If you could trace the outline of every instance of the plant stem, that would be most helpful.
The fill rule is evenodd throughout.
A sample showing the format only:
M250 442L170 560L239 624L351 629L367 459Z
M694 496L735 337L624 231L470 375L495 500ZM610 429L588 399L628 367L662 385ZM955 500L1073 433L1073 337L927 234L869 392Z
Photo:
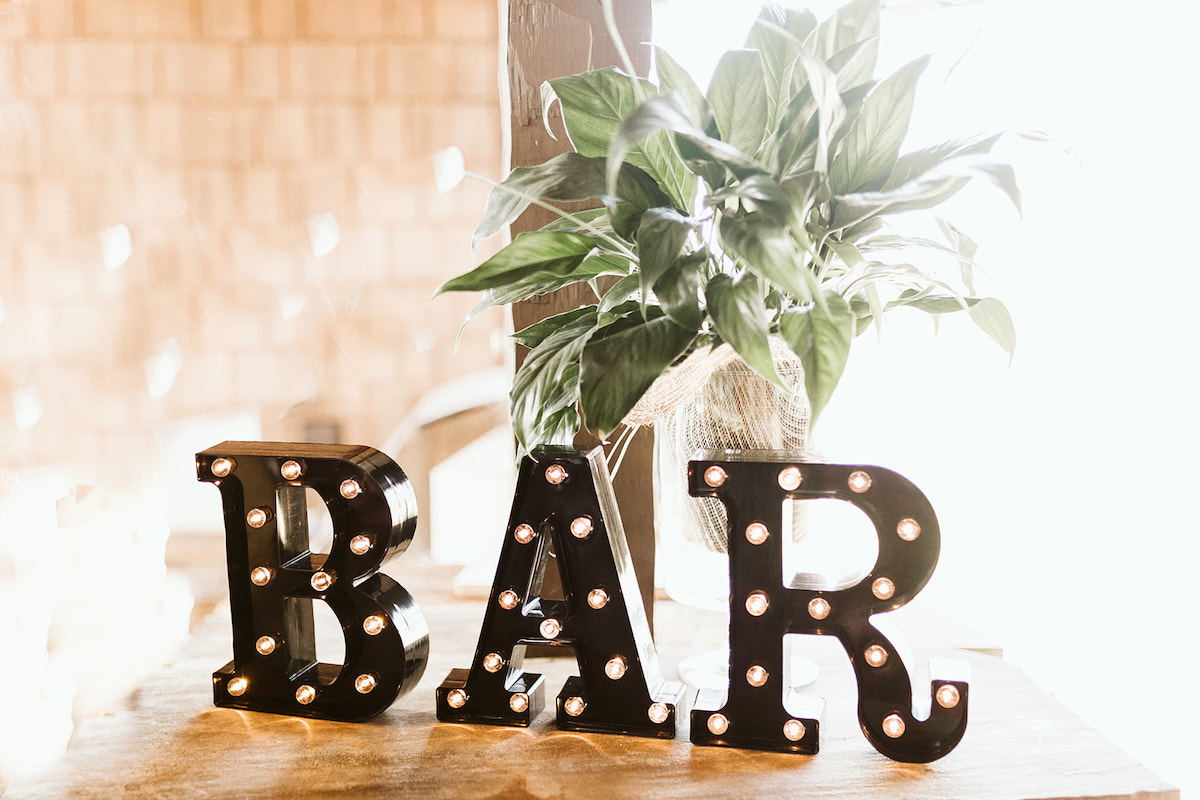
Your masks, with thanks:
M612 0L603 0L603 9L607 28L626 73L632 76L637 74L619 31L615 18Z

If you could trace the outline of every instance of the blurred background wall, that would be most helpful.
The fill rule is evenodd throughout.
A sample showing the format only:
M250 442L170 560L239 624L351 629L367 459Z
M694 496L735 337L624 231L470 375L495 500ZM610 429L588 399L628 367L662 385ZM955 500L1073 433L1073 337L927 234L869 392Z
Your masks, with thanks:
M439 282L472 264L468 243L487 189L476 182L447 195L435 193L430 155L454 142L467 153L467 169L497 179L501 170L498 8L491 0L0 0L0 517L0 627L5 677L25 688L21 702L0 712L0 774L15 763L34 764L70 731L70 719L107 706L186 634L191 595L163 569L168 530L207 528L220 543L220 500L196 482L192 454L225 439L314 440L383 445L433 388L502 363L500 313L476 321L454 342L473 297L430 298ZM419 453L404 468L424 472Z

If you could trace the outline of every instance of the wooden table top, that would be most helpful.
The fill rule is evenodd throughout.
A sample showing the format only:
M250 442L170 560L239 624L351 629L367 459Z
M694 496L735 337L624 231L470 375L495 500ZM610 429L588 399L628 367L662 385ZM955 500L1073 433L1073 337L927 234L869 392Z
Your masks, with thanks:
M418 687L377 718L358 724L318 721L217 708L212 705L211 673L231 659L229 609L221 607L199 626L177 659L154 674L124 708L82 723L62 764L49 774L14 780L6 798L288 798L313 797L547 798L885 798L1178 798L1180 793L1116 748L1021 672L1001 659L969 652L955 654L971 662L970 724L960 746L929 766L895 763L876 753L857 728L853 674L836 641L811 649L821 674L808 690L827 700L820 755L808 756L695 746L688 743L686 717L675 741L561 732L554 727L552 701L529 729L437 723L433 691L452 668L469 666L485 604L448 595L453 569L407 564L391 572L415 595L430 625L430 663ZM665 675L672 678L682 657L725 645L722 617L661 600L656 607L656 640ZM576 669L573 658L527 660L527 669L545 673L549 700Z

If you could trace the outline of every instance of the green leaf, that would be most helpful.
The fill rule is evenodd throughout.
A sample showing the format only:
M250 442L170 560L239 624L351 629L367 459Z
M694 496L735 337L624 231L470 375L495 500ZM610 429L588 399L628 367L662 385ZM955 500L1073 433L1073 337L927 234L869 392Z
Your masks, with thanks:
M681 96L692 119L696 121L701 128L706 127L706 121L711 118L712 112L704 95L688 72L666 51L655 45L655 61L660 80L660 88L662 93L676 92Z
M579 398L580 359L585 346L595 331L596 314L594 307L589 307L581 314L567 321L547 336L530 351L515 376L510 396L510 414L515 434L524 453L541 444L569 444L574 431L568 429Z
M780 333L791 349L800 359L804 369L805 385L812 411L813 425L827 404L844 371L855 331L855 315L850 306L840 295L831 292L826 295L824 307L814 304L806 308L784 311L780 321Z
M806 82L803 88L798 89L783 115L777 132L776 175L783 176L794 172L813 171L823 174L828 172L830 148L834 135L845 119L846 107L839 93L836 76L827 65L803 51L799 51L796 58L797 74L802 74ZM811 152L811 159L805 156Z
M648 209L657 207L670 206L673 202L659 187L656 181L641 169L628 163L622 163L619 169L615 195L605 195L603 199L616 233L627 241L634 241L643 213Z
M602 329L610 327L633 315L638 315L641 307L640 301L627 299L622 302L600 308L597 320L597 328ZM655 316L662 316L661 310L655 307L649 307L646 312Z
M490 191L483 215L472 237L473 251L482 240L500 231L518 217L534 198L553 201L577 201L601 197L604 193L604 160L598 157L590 158L569 152L558 155L541 165L514 168L507 177Z
M699 330L703 322L704 312L700 305L699 298L701 286L701 270L708 260L705 251L699 251L679 258L670 266L654 284L654 292L665 313L682 327Z
M782 388L788 389L776 372L769 341L770 312L767 308L759 281L752 273L746 272L734 279L723 272L710 279L705 290L709 316L722 339L730 344L746 364L763 377Z
M751 50L732 50L723 54L715 69L707 95L721 139L745 154L754 155L763 141L769 113L763 66L759 52Z
M973 270L978 246L975 241L945 218L938 216L936 222L956 256L960 265L962 281L968 292L974 294Z
M583 350L581 363L580 400L585 425L604 439L614 430L662 372L687 351L695 336L695 332L680 327L667 317L660 317L646 322L639 320L626 326L614 325L612 331L593 337Z
M844 97L852 90L871 83L878 58L879 46L879 37L870 37L860 41L854 42L834 54L826 63L836 77L838 87Z
M793 208L789 197L781 186L767 173L750 175L709 194L705 205L716 206L728 199L735 198L750 201L747 205L750 211L759 210L777 224L785 225L793 219Z
M637 271L619 280L605 293L599 304L598 310L602 318L611 312L639 291L641 283L641 276Z
M637 253L639 257L643 309L657 281L679 258L688 235L695 227L695 222L674 209L656 208L649 210L643 215L637 236Z
M631 265L629 259L614 254L597 251L584 258L577 268L564 276L548 276L543 273L537 273L485 291L480 303L468 314L467 321L472 320L490 308L520 302L536 296L546 294L581 281L590 281L603 275L628 275Z
M773 130L791 94L792 64L805 38L816 28L817 20L809 10L784 9L774 4L765 4L747 36L745 49L757 50L761 54L766 90L771 105L768 125Z
M811 302L815 281L808 267L806 254L799 250L788 229L780 226L760 214L751 214L744 217L722 216L718 227L723 245L755 274L781 289L802 303Z
M509 336L520 344L532 349L544 341L548 336L586 316L590 315L590 319L594 322L596 314L595 309L586 306L545 318Z
M990 134L953 140L902 155L898 160L882 190L886 191L919 177L943 163L962 156L987 154L1002 134Z
M508 245L473 270L445 282L434 295L449 291L480 291L509 285L517 281L536 275L563 277L570 275L596 246L589 237L573 233L536 231L521 234Z
M685 142L694 148L683 156L692 158L703 157L739 175L765 172L765 168L753 159L726 143L708 136L693 121L680 95L672 93L649 99L627 116L614 136L610 147L607 168L608 186L615 187L619 166L632 148L645 139L672 131L685 139L680 142L681 150ZM681 211L691 206L677 206Z
M1016 334L1010 313L1005 305L996 298L983 298L969 308L968 312L971 318L979 328L991 338L1009 355L1010 364L1015 352L1016 342Z
M840 8L832 15L820 24L810 40L812 52L819 58L826 61L839 51L857 42L879 36L880 28L880 0L854 0Z
M626 75L612 67L549 80L543 91L543 114L547 112L548 104L556 98L562 106L564 126L576 151L581 155L597 157L608 155L618 129L631 112L643 102L657 94L657 88L646 79ZM679 208L688 208L694 191L694 177L685 167L664 135L648 137L626 151L618 161L626 160L650 174ZM614 174L608 186L615 186Z
M834 161L830 176L831 187L835 194L846 194L851 192L880 189L888 178L898 158L901 145L908 131L918 81L929 60L927 56L909 64L878 84L866 97L861 110L855 119Z

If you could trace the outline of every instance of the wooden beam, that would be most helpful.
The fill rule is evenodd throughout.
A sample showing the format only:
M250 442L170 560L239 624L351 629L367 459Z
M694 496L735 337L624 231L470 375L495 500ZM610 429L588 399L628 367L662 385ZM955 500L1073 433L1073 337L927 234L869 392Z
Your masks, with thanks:
M610 37L600 0L502 0L501 20L507 23L507 32L502 34L503 63L507 65L511 112L505 135L510 144L510 168L538 164L570 149L557 105L551 110L550 123L556 138L550 137L543 124L540 89L544 80L610 66L621 66L618 51ZM649 429L635 435L614 484L624 525L648 617L653 626L653 605L655 542L651 470L653 434ZM614 0L616 26L638 74L646 76L650 68L651 0ZM547 317L595 301L587 286L575 286L518 304L513 309L513 325L517 331ZM511 227L512 234L537 229L553 219L551 213L532 206ZM585 437L577 444L594 444ZM517 352L518 366L525 353Z

